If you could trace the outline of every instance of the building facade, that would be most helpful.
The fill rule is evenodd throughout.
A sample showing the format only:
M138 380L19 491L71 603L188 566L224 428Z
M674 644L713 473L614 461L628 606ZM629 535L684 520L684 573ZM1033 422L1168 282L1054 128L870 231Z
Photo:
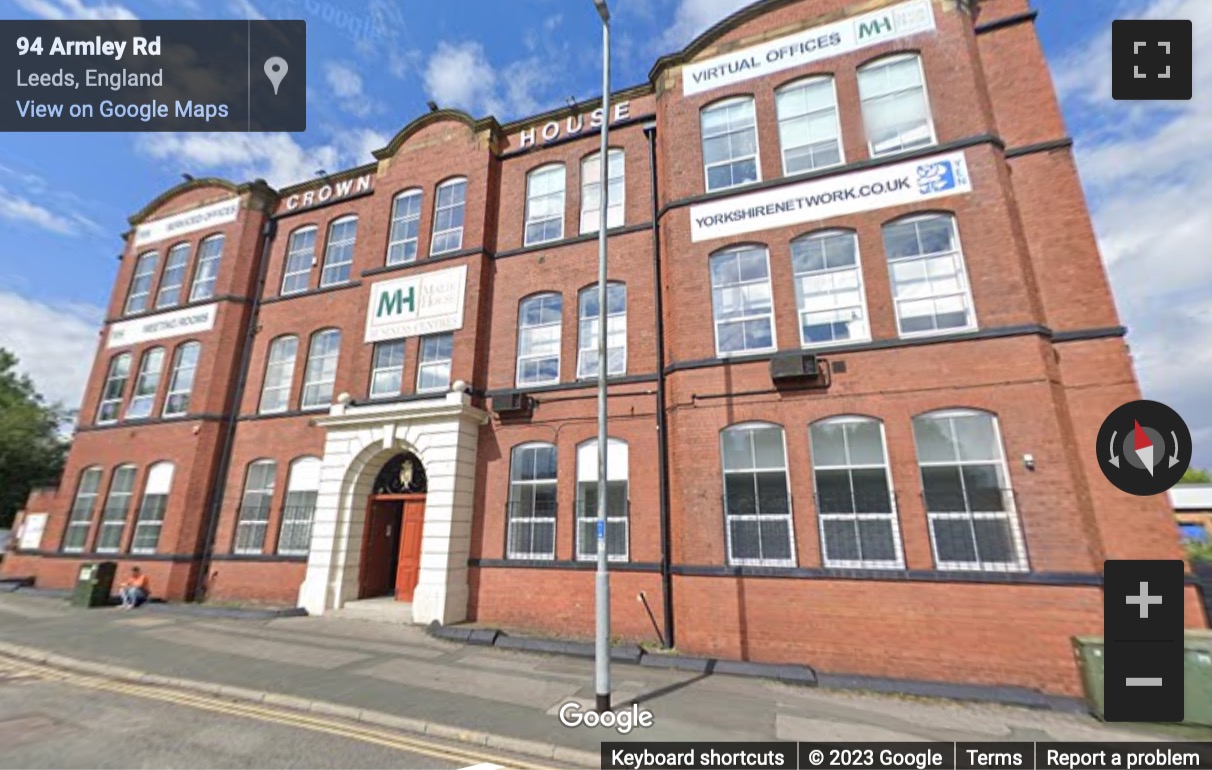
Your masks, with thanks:
M1104 559L1181 557L1166 501L1124 495L1102 478L1095 455L1095 434L1108 412L1140 396L1079 183L1071 147L1026 0L761 0L738 12L652 68L648 82L613 95L609 116L592 101L506 125L448 110L431 111L404 127L370 164L283 189L199 178L166 192L133 217L62 486L31 497L5 575L35 575L40 586L69 587L82 563L105 558L144 566L161 596L294 603L317 615L380 595L409 603L415 622L472 620L520 631L583 637L592 634L597 468L595 406L597 324L607 323L610 437L606 477L615 636L654 642L658 628L685 653L808 664L828 672L1028 686L1068 694L1081 690L1069 638L1101 631ZM610 121L608 307L597 303L598 126ZM1195 588L1189 588L1187 623L1205 625Z

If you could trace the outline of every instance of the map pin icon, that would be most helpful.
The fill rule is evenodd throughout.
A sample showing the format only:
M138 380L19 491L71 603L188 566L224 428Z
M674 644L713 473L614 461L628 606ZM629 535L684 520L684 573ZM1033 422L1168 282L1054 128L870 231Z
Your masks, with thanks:
M286 75L288 71L288 64L283 58L275 56L267 59L264 65L264 70L274 89L275 95L278 94L279 85Z

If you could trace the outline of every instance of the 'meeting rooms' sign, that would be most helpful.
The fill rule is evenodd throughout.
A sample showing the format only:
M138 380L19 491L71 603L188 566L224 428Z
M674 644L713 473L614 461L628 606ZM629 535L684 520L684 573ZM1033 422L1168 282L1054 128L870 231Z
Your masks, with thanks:
M958 152L778 188L713 201L690 207L692 241L696 242L795 224L970 192L972 188L964 153Z
M457 330L463 326L464 294L467 265L372 284L367 313L365 343Z
M205 306L188 308L120 322L112 325L109 330L106 347L111 348L136 344L149 341L208 331L213 328L218 305L213 303Z

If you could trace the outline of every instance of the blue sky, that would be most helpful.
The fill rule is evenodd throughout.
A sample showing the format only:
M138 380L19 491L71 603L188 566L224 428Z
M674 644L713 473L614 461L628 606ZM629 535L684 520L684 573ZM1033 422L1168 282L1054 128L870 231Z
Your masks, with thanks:
M79 401L112 282L127 216L180 179L180 173L223 176L239 181L260 176L279 186L309 178L320 168L331 171L363 163L399 128L424 111L427 100L508 121L598 94L600 26L590 0L457 0L453 2L310 0L0 0L0 18L303 18L308 22L309 130L302 134L0 134L0 344L16 350L45 393L74 406ZM1040 13L1037 27L1061 94L1100 241L1146 395L1171 404L1185 416L1196 436L1196 463L1212 466L1212 410L1207 393L1212 374L1212 267L1205 256L1212 239L1212 216L1204 212L1212 194L1212 158L1202 141L1212 124L1212 58L1199 53L1212 47L1212 3L1205 0L1033 0ZM1140 17L1195 19L1195 100L1181 105L1113 102L1110 98L1109 29L1112 18ZM641 83L657 56L676 50L708 26L745 4L747 0L613 0L616 85Z

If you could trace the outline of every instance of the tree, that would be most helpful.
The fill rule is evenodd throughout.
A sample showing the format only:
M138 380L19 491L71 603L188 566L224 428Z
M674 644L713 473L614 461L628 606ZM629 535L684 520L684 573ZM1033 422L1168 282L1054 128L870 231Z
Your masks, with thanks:
M1185 472L1179 483L1186 484L1207 484L1212 483L1212 475L1209 471L1193 467L1189 467Z
M24 504L32 488L56 484L62 471L69 444L60 436L59 427L69 416L59 403L47 404L27 375L17 373L18 358L6 349L0 347L0 529L11 526L16 513Z

